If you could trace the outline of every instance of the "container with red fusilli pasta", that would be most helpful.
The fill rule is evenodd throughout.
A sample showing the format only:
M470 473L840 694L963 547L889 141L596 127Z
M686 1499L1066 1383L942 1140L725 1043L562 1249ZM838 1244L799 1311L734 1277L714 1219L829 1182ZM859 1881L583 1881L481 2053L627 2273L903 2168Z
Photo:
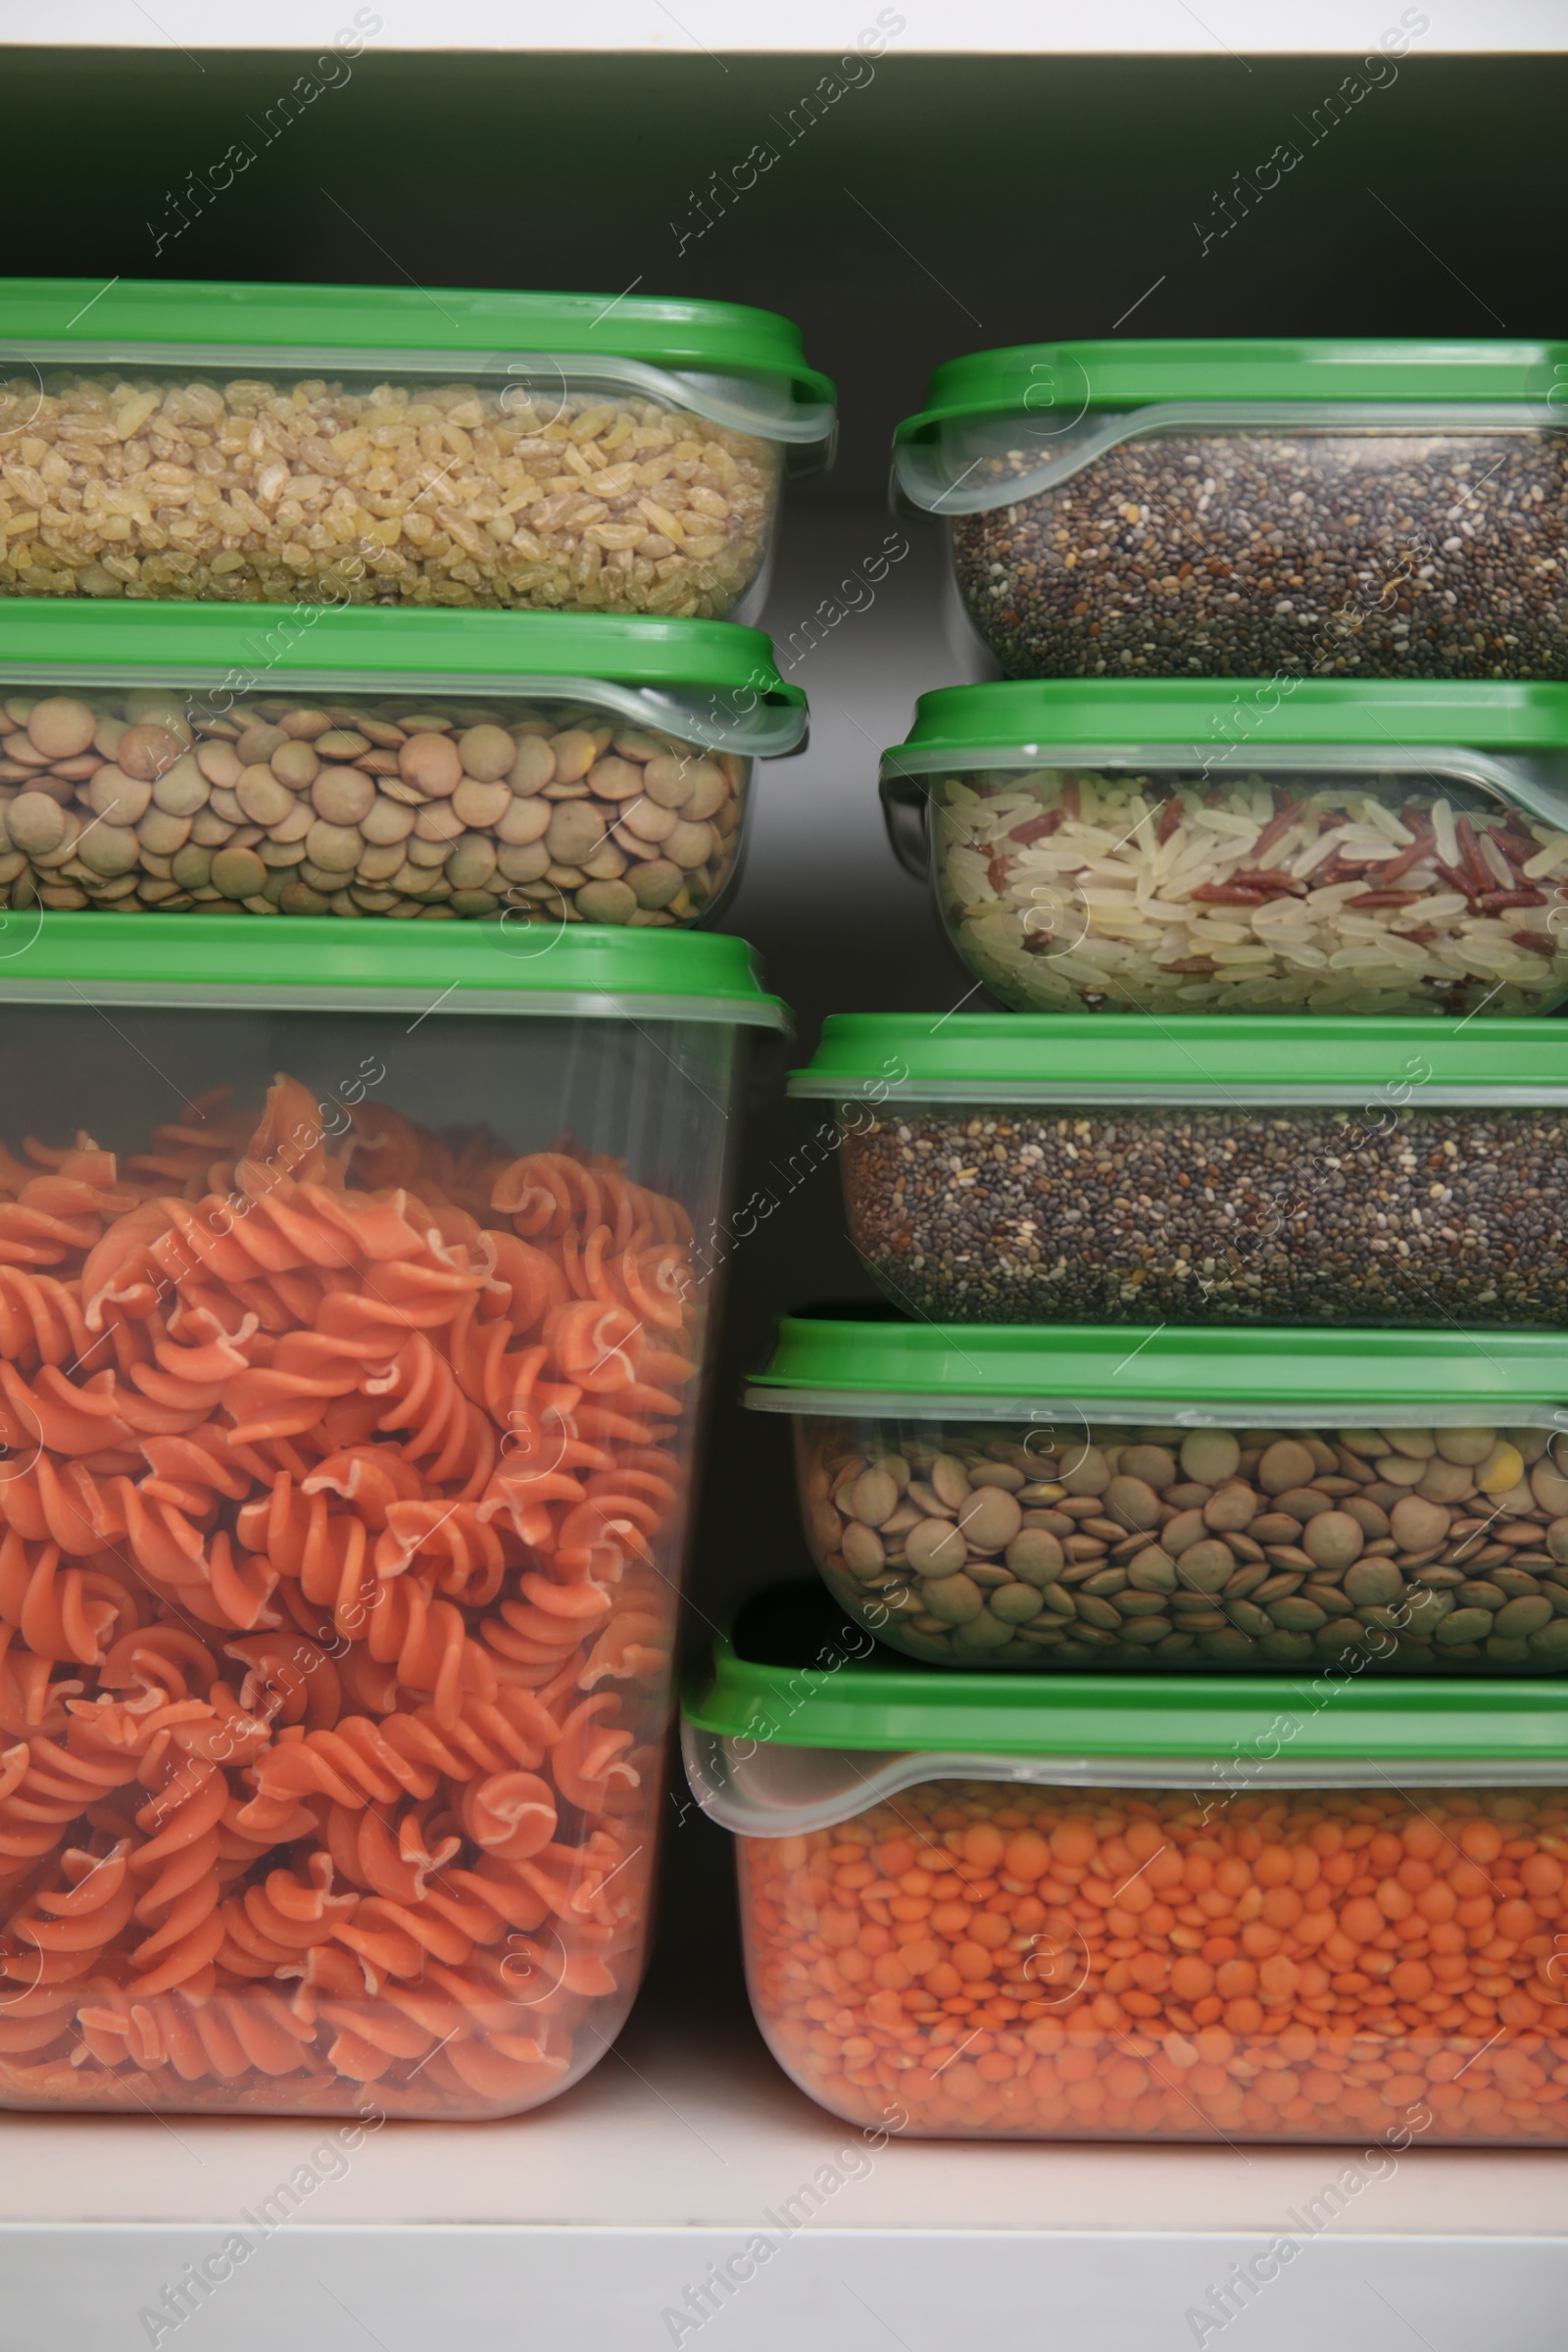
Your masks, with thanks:
M6 1079L0 1152L0 2105L24 2108L489 2117L532 2108L580 2078L619 2030L642 1970L670 1703L670 1664L736 1082L746 1032L781 1025L738 941L451 927L407 935L394 956L330 922L301 923L283 983L243 920L196 915L126 926L13 912L0 939Z

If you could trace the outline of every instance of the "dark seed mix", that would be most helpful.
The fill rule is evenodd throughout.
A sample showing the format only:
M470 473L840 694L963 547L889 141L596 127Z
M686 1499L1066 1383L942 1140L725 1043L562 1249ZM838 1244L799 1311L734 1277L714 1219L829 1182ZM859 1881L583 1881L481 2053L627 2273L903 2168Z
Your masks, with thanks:
M1568 678L1568 432L1518 431L1419 437L1403 434L1176 435L1124 442L1050 492L955 520L953 554L971 621L1009 675L1357 673L1366 676ZM1039 453L1011 452L992 462L1001 476L1033 468Z
M1371 1103L1364 1109L1072 1109L983 1113L930 1107L877 1117L860 1104L845 1121L844 1179L851 1234L873 1275L900 1306L948 1322L1274 1323L1554 1327L1568 1322L1568 1110L1401 1109Z
M802 1490L817 1562L836 1598L871 1631L911 1655L956 1664L1053 1670L1310 1670L1544 1673L1568 1669L1568 1485L1544 1429L1427 1427L1224 1430L1047 1423L1022 1429L810 1420L803 1430Z

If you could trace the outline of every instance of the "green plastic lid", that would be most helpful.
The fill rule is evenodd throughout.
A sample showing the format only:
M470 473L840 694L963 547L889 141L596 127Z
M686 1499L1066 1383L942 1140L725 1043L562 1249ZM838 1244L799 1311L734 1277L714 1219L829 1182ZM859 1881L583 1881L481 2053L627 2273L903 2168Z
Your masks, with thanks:
M145 913L116 921L100 910L81 913L26 910L0 914L0 1004L172 1006L180 1009L391 1010L416 1016L469 1013L515 1015L578 1014L638 1021L694 1021L781 1030L789 1023L785 1006L762 989L753 950L725 934L578 925L350 921L329 917L299 917L272 924L248 915Z
M390 367L448 375L479 369L505 374L511 358L626 359L680 375L775 379L790 388L793 403L772 416L756 403L749 429L800 442L826 439L833 427L834 385L806 365L799 327L771 312L735 304L624 293L620 296L503 290L178 281L0 278L0 360L146 363L149 358L193 355L223 367Z
M930 378L925 408L896 428L899 443L924 438L949 419L1019 413L1048 427L1076 411L1180 402L1546 402L1568 371L1568 343L1544 341L1374 339L1116 340L1016 345L963 356L940 366ZM1551 420L1568 423L1568 412Z
M953 1102L972 1106L977 1116L996 1104L1033 1102L1260 1103L1351 1104L1377 1122L1438 1104L1557 1104L1568 1099L1568 1037L1557 1022L1519 1018L1443 1020L1421 1017L1378 1019L1310 1014L1185 1015L1173 1022L1157 1015L956 1011L943 1015L904 1013L829 1014L811 1062L791 1074L790 1093L798 1098L879 1103Z
M743 1611L731 1636L720 1635L687 1681L682 1713L692 1729L760 1749L769 1744L807 1748L1146 1763L1169 1786L1171 1765L1191 1767L1189 1786L1225 1779L1245 1787L1266 1782L1282 1763L1308 1786L1314 1765L1335 1780L1378 1787L1402 1765L1508 1766L1510 1778L1568 1778L1568 1680L1391 1680L1330 1667L1317 1677L1057 1675L1042 1678L924 1666L867 1644L868 1636L844 1621L820 1587L790 1586L761 1596Z
M795 750L807 737L807 703L802 689L779 678L771 643L763 631L722 621L560 612L510 612L311 605L285 609L248 604L77 601L42 598L7 600L0 612L0 681L63 689L69 685L174 686L191 689L219 708L301 686L316 693L368 691L475 696L549 692L581 699L597 685L626 690L628 717L696 732L704 742L768 757Z
M1568 425L1568 343L1522 341L1117 341L1027 345L964 356L939 368L931 379L925 409L897 427L893 456L898 487L915 507L955 516L1014 505L1054 488L1126 440L1158 433L1432 432L1554 428Z
M1377 1426L1389 1411L1450 1412L1468 1426L1551 1425L1551 1408L1568 1407L1568 1333L1174 1327L1162 1324L1148 1332L1089 1325L940 1325L874 1315L781 1317L772 1353L746 1393L752 1408L781 1413L947 1414L956 1418L1003 1418L1061 1404L1114 1421L1134 1407L1136 1419L1155 1419L1158 1407L1177 1425L1217 1409L1226 1426L1267 1427L1278 1410L1318 1413L1334 1426L1354 1426L1360 1414Z
M1173 765L1216 763L1245 769L1250 753L1298 747L1365 747L1377 768L1400 764L1420 749L1474 748L1521 752L1568 749L1568 685L1503 681L1363 681L1274 678L1229 682L1109 679L1019 680L942 688L920 696L907 737L883 755L883 776L929 773L945 767L1049 761L1054 753L1114 748L1171 749Z

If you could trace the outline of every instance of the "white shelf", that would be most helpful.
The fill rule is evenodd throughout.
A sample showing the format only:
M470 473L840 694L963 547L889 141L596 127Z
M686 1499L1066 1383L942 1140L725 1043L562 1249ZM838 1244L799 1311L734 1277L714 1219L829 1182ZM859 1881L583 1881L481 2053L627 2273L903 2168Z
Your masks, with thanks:
M158 2339L204 2352L272 2352L291 2337L318 2352L425 2352L431 2338L474 2352L652 2347L674 2340L662 2314L761 2230L777 2250L698 2333L733 2352L862 2352L886 2339L909 2352L956 2352L981 2301L993 2343L1066 2352L1156 2352L1196 2340L1186 2317L1238 2263L1293 2229L1303 2250L1246 2313L1245 2352L1321 2352L1324 2344L1457 2352L1505 2341L1508 2352L1560 2352L1567 2267L1559 2155L1413 2150L1367 2183L1315 2236L1298 2221L1358 2152L1339 2149L1174 2149L891 2142L874 2154L788 2084L742 2015L672 2014L654 2000L585 2082L534 2116L500 2126L387 2126L373 2134L180 2327ZM304 2121L7 2118L0 2124L2 2342L111 2351L152 2340L138 2314L244 2223L330 2131ZM784 2210L825 2165L849 2177L798 2230Z
M1399 10L1368 11L1363 0L1207 0L1197 10L1178 0L913 0L880 14L907 21L886 43L896 53L1185 55L1359 54L1376 45L1385 25L1397 30ZM878 39L874 0L847 9L841 0L776 0L764 10L738 0L598 0L592 9L565 8L555 0L473 0L459 14L435 0L382 0L370 13L384 20L366 45L372 49L699 53L834 55L854 49L862 27ZM342 37L317 0L78 0L65 19L57 0L8 0L0 27L6 43L148 48L318 51ZM1563 47L1564 18L1557 0L1450 0L1410 44L1419 53L1556 51ZM336 13L349 30L356 11L344 0Z

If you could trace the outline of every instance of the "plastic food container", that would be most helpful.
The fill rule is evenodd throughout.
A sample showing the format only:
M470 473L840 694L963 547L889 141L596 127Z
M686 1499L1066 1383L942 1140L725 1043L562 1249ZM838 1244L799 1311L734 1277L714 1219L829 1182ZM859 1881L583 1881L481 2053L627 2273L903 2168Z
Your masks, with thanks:
M1419 686L1312 680L1255 681L1233 693L1186 679L1172 682L1008 683L936 691L921 698L908 741L884 756L882 792L894 845L910 871L931 883L949 935L965 963L1004 1004L1023 1010L1497 1014L1548 1011L1568 997L1568 688L1498 683Z
M253 612L218 607L98 606L26 600L8 607L0 650L0 906L132 912L228 906L259 914L496 917L505 923L687 925L713 911L738 874L754 761L799 749L807 733L805 697L779 680L766 637L729 624L579 614L380 613L306 607L268 625Z
M642 1971L671 1702L670 1658L710 1316L695 1240L723 1209L743 1039L782 1020L738 940L581 930L545 944L474 929L388 936L301 924L284 974L253 924L210 915L115 927L84 916L8 917L0 944L7 1056L0 1193L0 2105L33 2109L490 2117L534 2107L585 2073L620 2027Z
M1561 678L1568 676L1568 590L1562 570L1568 466L1565 342L1169 341L1024 345L963 357L934 372L923 411L897 428L895 477L908 500L947 520L956 590L978 635L1009 676L1357 674L1361 676Z
M801 1510L813 1556L838 1604L878 1637L923 1660L1047 1672L1304 1672L1330 1664L1357 1674L1539 1675L1568 1669L1568 1343L1561 1335L1156 1329L1142 1337L1093 1326L998 1327L786 1318L772 1357L746 1395L751 1407L793 1416Z
M807 2093L849 2122L919 2137L1347 2142L1388 2168L1412 2146L1568 2144L1568 1688L1560 1684L1377 1689L1342 1673L1295 1684L1062 1682L1045 1707L1018 1682L925 1674L862 1650L866 1638L786 1590L751 1609L688 1691L684 1739L692 1788L711 1816L734 1833L752 2006L774 2057Z
M5 506L0 593L463 606L747 617L763 593L784 470L791 459L830 451L835 424L832 384L805 365L798 329L773 314L736 305L662 298L407 288L13 279L0 281L0 484Z
M895 1304L942 1322L1280 1323L1562 1328L1568 1321L1568 1075L1556 1023L1263 1016L1244 1020L955 1013L935 1022L929 1015L830 1015L812 1062L790 1080L793 1095L834 1107L815 1142L838 1152L851 1239L868 1270Z

